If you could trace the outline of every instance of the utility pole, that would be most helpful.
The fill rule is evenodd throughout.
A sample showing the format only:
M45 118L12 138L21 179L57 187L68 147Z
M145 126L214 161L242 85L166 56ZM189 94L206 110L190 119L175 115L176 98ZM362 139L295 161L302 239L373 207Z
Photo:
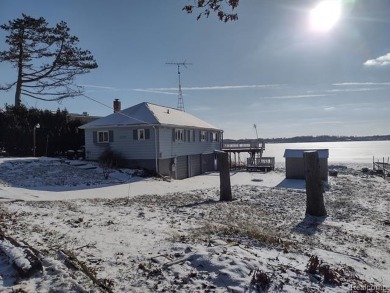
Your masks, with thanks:
M192 65L192 63L189 63L185 61L183 62L168 62L165 64L170 65L176 65L178 70L179 89L178 96L178 100L177 109L185 112L184 105L183 95L182 94L180 72L180 66L185 66L183 67L187 68L187 65Z
M33 157L37 156L36 155L36 129L39 128L40 128L40 124L38 122L35 126L34 124L33 133Z

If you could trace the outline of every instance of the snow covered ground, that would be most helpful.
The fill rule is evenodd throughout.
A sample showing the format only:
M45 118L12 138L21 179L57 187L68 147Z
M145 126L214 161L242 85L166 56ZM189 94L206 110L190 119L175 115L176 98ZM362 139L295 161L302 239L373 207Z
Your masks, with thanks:
M339 171L338 176L330 178L325 195L328 217L319 219L305 216L305 189L303 180L285 180L283 166L279 165L275 171L267 173L231 172L231 179L234 202L219 202L219 174L212 173L183 180L165 181L161 179L137 177L133 170L119 170L111 173L108 179L104 179L102 170L92 163L41 158L0 158L0 249L0 286L1 292L277 292L348 292L373 288L380 292L390 292L390 185L388 180L361 171L362 167L372 167L358 162L333 164L332 168ZM33 250L42 262L42 270L23 278L12 264L12 260L28 266L23 259L23 251ZM22 246L14 247L1 235L14 240Z

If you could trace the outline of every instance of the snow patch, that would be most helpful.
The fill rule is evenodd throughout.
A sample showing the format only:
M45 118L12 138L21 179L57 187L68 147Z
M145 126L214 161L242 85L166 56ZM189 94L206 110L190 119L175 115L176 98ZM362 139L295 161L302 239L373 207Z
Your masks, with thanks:
M9 242L8 240L4 239L0 241L0 248L8 257L11 263L15 263L16 266L24 270L25 271L29 270L31 267L31 265L29 261L26 257L24 252L22 248L18 247L16 247Z

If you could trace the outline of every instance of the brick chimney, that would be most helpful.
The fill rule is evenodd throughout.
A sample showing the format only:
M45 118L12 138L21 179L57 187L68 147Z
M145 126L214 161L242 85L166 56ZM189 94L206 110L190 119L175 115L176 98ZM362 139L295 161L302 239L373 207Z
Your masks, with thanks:
M119 99L115 99L113 102L114 113L122 111L121 110L121 103Z

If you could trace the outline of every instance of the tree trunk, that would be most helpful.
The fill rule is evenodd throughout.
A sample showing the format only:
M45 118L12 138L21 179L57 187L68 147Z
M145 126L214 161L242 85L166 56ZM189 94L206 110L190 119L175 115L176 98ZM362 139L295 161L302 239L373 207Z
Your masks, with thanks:
M16 85L15 98L15 104L14 102L15 107L17 107L21 106L21 82L19 82L19 79Z
M327 215L324 203L323 190L323 182L322 184L320 173L319 156L317 151L309 151L304 153L305 178L306 180L306 215L317 216L321 217Z
M220 201L231 201L232 199L231 187L230 178L230 173L228 161L228 153L224 152L223 152L217 154L218 160L218 166L220 173Z
M23 57L24 53L23 44L24 43L20 42L19 47L18 67L18 76L16 85L15 98L15 102L14 106L18 108L21 104L21 99L22 85L23 65ZM21 34L23 35L23 30Z

